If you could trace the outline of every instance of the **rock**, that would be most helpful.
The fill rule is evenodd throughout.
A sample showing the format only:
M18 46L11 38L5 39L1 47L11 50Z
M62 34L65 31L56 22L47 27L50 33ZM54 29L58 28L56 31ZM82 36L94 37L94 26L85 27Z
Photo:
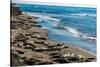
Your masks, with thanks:
M43 26L39 25L34 24L29 26L36 27L41 27Z
M20 35L15 37L15 39L18 41L24 42L28 39L22 34L19 34Z
M24 54L24 52L19 50L14 50L20 54Z
M63 57L70 57L71 55L69 52L68 53L63 55Z
M63 46L63 48L70 48L67 46Z
M23 45L17 44L17 47L21 48L22 46Z
M56 55L60 53L58 53L51 53L48 55Z
M59 55L54 55L50 58L52 59L53 58L61 58L63 56Z
M46 46L48 46L48 42L46 40L43 45Z
M64 57L68 59L68 61L73 62L75 62L79 61L79 57L74 54L75 53L71 53L67 52L69 53L62 55Z
M32 33L27 33L24 35L28 36L32 35Z
M54 45L49 45L48 48L52 48L56 46Z
M38 65L44 65L49 64L53 64L53 62L45 61L46 62L42 61L35 64Z
M46 48L34 48L33 51L42 52L46 50Z
M58 58L53 60L53 61L60 63L69 63L69 61L63 58Z
M11 44L16 44L18 42L13 41L15 42L11 42Z
M86 59L92 60L96 59L92 57Z
M47 38L45 37L41 37L37 39L43 40L47 40Z
M71 62L78 62L79 60L77 56L73 57L66 58Z
M29 44L27 43L22 44L25 46L26 46Z
M35 35L30 36L33 38L40 38L40 35L36 34L38 35L35 34Z
M79 60L80 59L83 59L85 57L81 55L78 55Z
M28 57L23 56L25 57L21 57L22 60L24 60Z
M44 42L42 41L38 41L40 40L34 42L37 44L44 44Z
M86 57L85 62L91 62L95 60L95 58L87 58Z
M55 44L58 46L62 46L62 44L58 43L59 44Z
M33 44L29 43L28 45L34 48L35 48L37 47Z
M23 63L27 65L33 65L37 62L36 61L32 60L24 60L24 62Z
M55 44L59 47L64 48L69 48L69 47L64 45L64 42L63 44L57 43L59 44Z
M58 48L49 48L48 51L52 51L59 50L60 51L62 49Z
M24 49L35 49L33 47L29 46L25 46Z
M73 52L71 55L71 57L75 57L76 56Z
M32 17L27 17L27 19L32 19Z

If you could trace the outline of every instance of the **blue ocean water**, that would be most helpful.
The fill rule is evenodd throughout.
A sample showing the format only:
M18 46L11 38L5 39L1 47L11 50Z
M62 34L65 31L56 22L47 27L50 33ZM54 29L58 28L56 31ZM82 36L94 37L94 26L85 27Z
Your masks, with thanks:
M70 45L76 46L84 49L93 53L96 53L96 8L84 7L80 7L64 6L53 6L47 5L31 4L18 4L18 5L22 11L30 15L38 17L39 24L42 25L42 28L47 29L48 29L49 33L48 32L48 37L52 40L54 40L58 42L62 42L66 43Z

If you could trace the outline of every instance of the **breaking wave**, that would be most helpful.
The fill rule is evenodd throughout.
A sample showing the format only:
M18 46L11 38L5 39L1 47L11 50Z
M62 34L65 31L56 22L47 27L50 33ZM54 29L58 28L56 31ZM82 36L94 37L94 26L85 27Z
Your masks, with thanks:
M92 14L86 13L73 13L75 14L71 14L69 15L76 16L87 16L96 17L96 14Z
M96 41L96 37L93 36L89 36L78 31L77 29L69 27L64 27L68 32L72 33L75 37L79 37L85 39L93 41Z

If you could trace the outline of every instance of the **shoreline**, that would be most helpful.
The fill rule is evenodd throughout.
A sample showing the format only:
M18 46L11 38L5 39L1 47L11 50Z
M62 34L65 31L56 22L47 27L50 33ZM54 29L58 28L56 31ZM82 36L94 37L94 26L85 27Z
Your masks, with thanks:
M39 65L50 64L67 63L73 63L88 62L92 62L96 61L96 56L92 54L87 51L85 51L85 50L78 47L76 47L63 44L65 43L60 43L53 41L50 40L47 35L48 35L48 30L44 29L41 28L41 24L40 26L36 20L38 18L25 14L21 14L17 16L11 16L11 66L17 66L34 65Z
M79 38L76 38L79 39L80 38L81 39L82 39L81 42L85 42L85 43L80 43L80 45L77 43L78 42L78 40L75 43L73 42L70 43L72 46L77 46L77 47L81 48L87 51L89 51L89 52L96 54L96 49L91 50L91 48L89 46L91 46L91 45L96 45L95 41L96 42L96 39L95 39L96 37L95 36L85 36L85 35L79 33L79 35L73 33L70 33L73 34L72 36L76 35L75 36L79 36ZM30 15L30 16L36 16L37 18L39 17L39 19L36 20L39 21L39 23L40 25L43 26L43 29L46 29L47 28L47 30L53 29L53 28L51 28L49 29L48 26L47 27L45 25L47 25L47 23L44 23L47 22L47 21L45 21L45 19L44 20L45 22L42 22L43 20L40 19L42 18L42 13L41 14L40 13L39 14L37 13L35 14L35 12L27 12L26 14ZM70 41L70 40L67 39L64 39L60 41L60 39L57 40L56 38L54 38L56 34L55 34L55 32L50 32L54 34L54 37L52 37L52 34L49 33L48 36L50 39L53 40L57 42L57 41L60 41L59 43L65 43L65 44L69 44L69 43L65 42L65 40L67 41L67 40ZM67 35L65 35L65 34L68 34L69 35L70 31L68 31L64 28L61 29L64 30L64 36L66 36L65 38L67 37ZM85 48L85 46L84 46L84 48L81 45L86 45L86 46L88 45L88 47ZM58 33L60 33L59 36L60 34L63 34L63 33L60 33L60 32L63 32L63 31L58 31ZM88 45L89 42L89 40L91 43ZM79 31L76 31L76 32L79 32ZM84 41L82 41L82 40L84 40ZM96 47L94 46L94 48ZM40 16L37 16L40 15ZM52 17L50 16L52 18ZM60 37L62 37L60 36ZM92 37L94 37L92 38ZM87 40L85 41L85 40ZM85 44L85 43L87 43ZM45 16L45 15L44 15ZM40 16L41 16L41 17ZM48 16L49 17L49 16ZM57 19L58 20L58 19ZM49 21L48 21L49 22ZM42 24L43 23L43 24ZM59 27L59 26L58 27ZM54 28L55 29L55 28ZM52 31L52 30L51 30ZM54 31L54 30L53 30ZM56 30L55 30L56 31ZM51 36L51 37L50 36Z
M90 55L94 55L92 56L96 57L96 54L86 50L82 48L71 45L69 45L65 43L64 42L64 46L68 46L72 48L72 49L79 50L81 51L79 52L83 51L81 52L88 53ZM49 40L52 41L53 41L53 40ZM55 42L56 41L54 41L54 42ZM60 42L59 41L59 43L60 43ZM62 42L61 41L61 43L62 43Z
M83 50L81 51L86 52L92 55L96 56L96 54L86 50L82 48L71 45L70 46L65 43L63 44L66 46L68 46L76 49ZM56 42L59 43L56 41L52 40L48 38L50 41ZM24 14L28 14L26 15L33 16L26 13L22 13ZM38 21L37 19L37 23L38 25ZM46 29L45 29L45 30L49 31ZM58 42L61 43L63 42ZM42 29L42 28L41 27L41 29ZM48 33L48 32L47 31L47 33ZM47 36L48 36L48 35L47 34Z
M64 45L66 46L70 46L70 47L78 49L83 51L84 52L88 53L92 55L96 56L96 53L93 53L82 48L71 45L72 44L69 45L65 43ZM61 43L63 42L58 42ZM51 41L53 41L52 39ZM55 41L54 40L54 42L55 42Z

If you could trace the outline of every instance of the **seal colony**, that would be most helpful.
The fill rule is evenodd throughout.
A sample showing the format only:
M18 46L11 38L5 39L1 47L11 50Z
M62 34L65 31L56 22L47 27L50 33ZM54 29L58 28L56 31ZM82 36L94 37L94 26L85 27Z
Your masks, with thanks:
M35 65L39 65L52 64L69 63L74 63L87 62L91 62L96 61L96 56L88 52L83 50L84 49L76 48L78 47L69 46L66 44L62 43L58 43L54 41L49 40L47 34L48 36L48 30L44 29L41 28L41 25L38 24L37 17L30 16L26 14L23 14L20 9L20 8L15 5L17 4L11 4L11 31L10 29L11 33L11 50L10 48L11 55L11 66L18 66Z

